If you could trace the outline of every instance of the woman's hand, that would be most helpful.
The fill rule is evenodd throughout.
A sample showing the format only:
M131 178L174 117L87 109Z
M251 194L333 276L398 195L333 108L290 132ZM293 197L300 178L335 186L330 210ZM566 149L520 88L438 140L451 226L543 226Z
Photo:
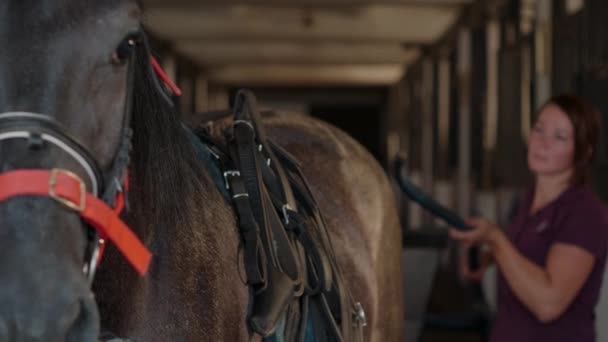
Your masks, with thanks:
M494 261L490 251L483 249L480 250L479 257L479 267L474 270L471 269L469 260L470 256L469 251L473 246L464 244L463 248L463 252L460 258L460 268L462 277L467 280L472 282L477 283L481 282L485 273L489 267Z
M454 229L450 229L449 235L454 239L462 242L469 246L483 244L487 244L492 245L498 236L498 235L502 234L501 229L494 223L481 218L470 218L464 221L474 229L467 231L462 231Z
M485 250L481 253L479 263L480 267L476 270L471 270L469 266L468 251L471 247L479 245L486 244L492 247L498 236L502 233L499 227L494 223L484 219L478 218L470 218L464 221L474 229L467 231L463 231L452 229L450 231L450 236L455 239L462 242L465 248L465 253L462 254L461 265L461 271L464 278L474 282L480 282L489 265L494 261L490 251Z

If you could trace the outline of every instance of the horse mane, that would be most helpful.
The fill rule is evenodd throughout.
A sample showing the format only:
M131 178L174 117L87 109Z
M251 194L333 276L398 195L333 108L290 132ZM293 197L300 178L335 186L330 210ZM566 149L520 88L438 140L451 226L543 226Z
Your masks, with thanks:
M170 228L176 225L189 226L195 219L192 215L199 210L192 208L194 195L200 197L205 185L202 180L207 179L201 169L201 165L194 152L192 144L179 120L177 111L168 104L158 91L157 82L150 66L148 49L143 46L137 48L134 64L131 123L133 130L131 161L131 190L129 194L132 199L131 216L135 217L139 224L148 225L153 222L157 229Z
M226 326L240 319L248 298L246 290L225 291L228 286L246 288L233 280L238 278L238 234L232 210L212 180L206 162L199 159L191 136L178 117L178 113L159 92L156 76L151 67L148 46L137 46L135 59L131 65L133 72L131 126L133 130L130 172L129 206L125 219L131 228L154 254L149 275L141 280L115 250L104 258L104 266L100 267L94 286L102 319L102 327L120 335L161 333L168 327L156 325L156 322L171 322L180 328L173 332L181 334L191 329L183 321L197 321L201 336L231 336L242 332ZM179 322L173 322L174 317L187 317ZM206 311L206 315L199 317L199 313ZM185 340L176 335L174 340Z

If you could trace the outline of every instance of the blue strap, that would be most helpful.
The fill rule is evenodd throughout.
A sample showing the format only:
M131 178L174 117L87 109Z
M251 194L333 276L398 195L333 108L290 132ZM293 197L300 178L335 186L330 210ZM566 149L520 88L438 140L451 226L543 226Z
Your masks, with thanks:
M188 127L184 126L186 132L193 145L196 154L199 159L203 164L207 166L207 169L212 179L216 185L218 189L222 194L226 200L230 201L230 196L226 188L219 160L214 156L210 153L208 146L202 142L200 138Z

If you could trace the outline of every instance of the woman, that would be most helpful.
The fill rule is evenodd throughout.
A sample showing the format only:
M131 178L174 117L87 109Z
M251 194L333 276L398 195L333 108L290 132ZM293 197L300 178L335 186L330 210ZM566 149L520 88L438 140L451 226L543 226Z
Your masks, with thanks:
M450 231L451 236L469 246L483 244L488 247L481 272L493 261L498 265L498 310L491 337L491 342L507 342L568 341L587 342L596 341L594 312L602 282L608 239L608 216L602 203L588 186L599 133L600 121L598 112L577 97L570 95L560 95L549 100L542 108L529 138L528 165L534 176L533 183L522 198L513 224L504 232L493 223L483 219L472 218L467 221L474 229L468 232ZM478 280L480 273L468 275Z

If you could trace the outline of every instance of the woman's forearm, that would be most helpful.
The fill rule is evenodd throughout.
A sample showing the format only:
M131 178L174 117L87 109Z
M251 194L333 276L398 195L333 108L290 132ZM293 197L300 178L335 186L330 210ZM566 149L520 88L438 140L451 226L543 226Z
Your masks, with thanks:
M555 313L560 311L560 301L552 286L550 277L545 269L534 263L529 260L518 251L505 235L501 233L491 243L492 253L497 264L509 285L512 290L522 303L541 321L549 321L555 318Z
M483 219L471 218L466 222L475 228L469 231L450 230L450 236L468 244L488 244L493 253L496 262L509 286L522 303L542 322L549 322L561 316L576 296L592 272L595 261L594 255L586 249L576 245L567 243L556 243L552 245L547 256L546 265L541 266L531 261L521 254L502 231L493 223Z

